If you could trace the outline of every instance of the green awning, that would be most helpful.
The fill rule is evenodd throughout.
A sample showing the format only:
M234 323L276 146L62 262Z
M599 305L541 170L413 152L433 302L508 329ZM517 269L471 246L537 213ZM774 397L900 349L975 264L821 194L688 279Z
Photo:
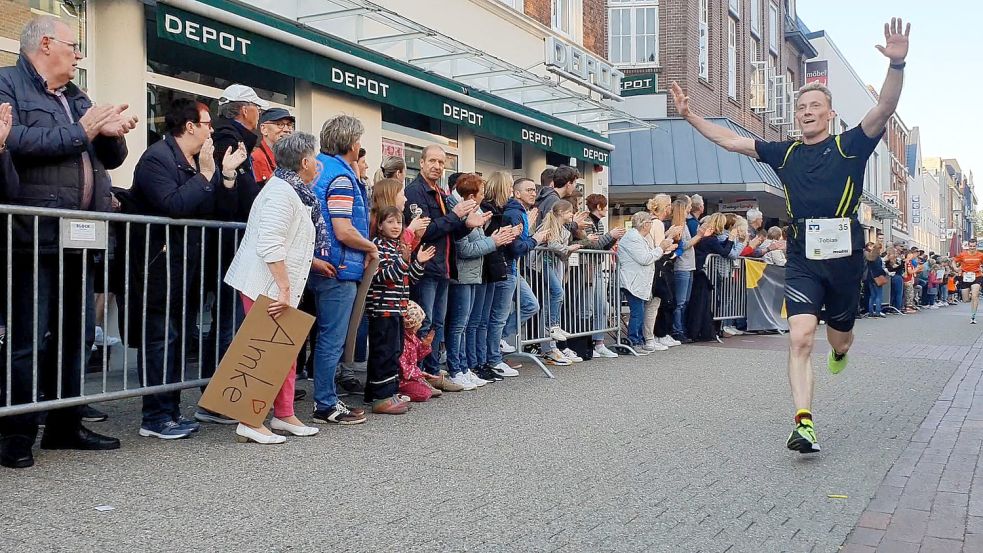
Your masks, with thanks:
M199 0L204 4L248 19L257 23L399 72L409 77L446 89L448 93L465 94L480 103L491 104L515 114L542 122L544 126L532 125L419 87L320 55L312 51L158 2L156 18L159 37L227 58L264 68L349 94L464 126L479 132L601 165L609 165L609 152L614 148L605 137L568 122L449 79L423 71L419 68L326 34L316 32L295 23L225 0ZM594 144L573 138L565 134L580 135ZM566 129L566 134L557 133L546 126Z

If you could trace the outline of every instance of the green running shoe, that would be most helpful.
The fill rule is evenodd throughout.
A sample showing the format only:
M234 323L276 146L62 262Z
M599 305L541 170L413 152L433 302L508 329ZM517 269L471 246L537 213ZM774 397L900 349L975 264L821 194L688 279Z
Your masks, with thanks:
M818 443L812 421L809 419L802 419L795 429L790 435L787 442L787 447L789 450L796 451L803 454L815 453L820 451L820 447Z
M828 369L830 373L835 375L840 373L846 368L848 360L847 354L842 354L838 360L836 355L831 349L827 359L828 365Z

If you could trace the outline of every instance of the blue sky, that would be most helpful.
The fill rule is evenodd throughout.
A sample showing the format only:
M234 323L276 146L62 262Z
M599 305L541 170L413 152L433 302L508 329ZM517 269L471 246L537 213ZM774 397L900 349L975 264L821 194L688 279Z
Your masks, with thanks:
M932 2L909 0L798 0L798 15L812 31L825 30L863 80L879 89L887 69L887 61L873 46L884 43L883 24L893 16L901 17L912 25L904 91L897 112L909 128L920 127L924 157L957 158L963 170L973 170L979 196L983 185L983 116L977 106L983 96L983 28L979 25L983 17L983 2L966 0L939 0Z

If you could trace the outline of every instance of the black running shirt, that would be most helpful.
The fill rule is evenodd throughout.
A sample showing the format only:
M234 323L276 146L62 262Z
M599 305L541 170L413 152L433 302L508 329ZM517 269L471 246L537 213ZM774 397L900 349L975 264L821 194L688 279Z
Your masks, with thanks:
M793 241L796 246L804 247L804 234L798 224L804 218L832 218L849 217L853 219L852 230L853 250L859 250L864 248L864 239L861 226L856 221L856 213L859 207L867 161L879 142L884 131L872 138L867 136L859 125L839 135L834 135L817 144L807 145L799 141L769 142L755 141L755 148L760 161L769 165L775 170L784 187L788 213L793 222Z

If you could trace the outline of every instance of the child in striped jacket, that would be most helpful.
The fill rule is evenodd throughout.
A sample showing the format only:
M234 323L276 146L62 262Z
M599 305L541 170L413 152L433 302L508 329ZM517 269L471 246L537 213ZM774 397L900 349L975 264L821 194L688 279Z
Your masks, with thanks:
M380 414L404 414L408 409L408 402L398 394L399 384L399 364L403 349L403 323L409 299L409 285L423 276L423 265L434 256L435 250L432 246L418 251L414 260L412 245L399 242L403 230L402 212L392 205L378 211L373 219L376 225L374 241L379 251L380 261L378 269L372 280L366 301L369 347L364 402L372 404L372 412Z

